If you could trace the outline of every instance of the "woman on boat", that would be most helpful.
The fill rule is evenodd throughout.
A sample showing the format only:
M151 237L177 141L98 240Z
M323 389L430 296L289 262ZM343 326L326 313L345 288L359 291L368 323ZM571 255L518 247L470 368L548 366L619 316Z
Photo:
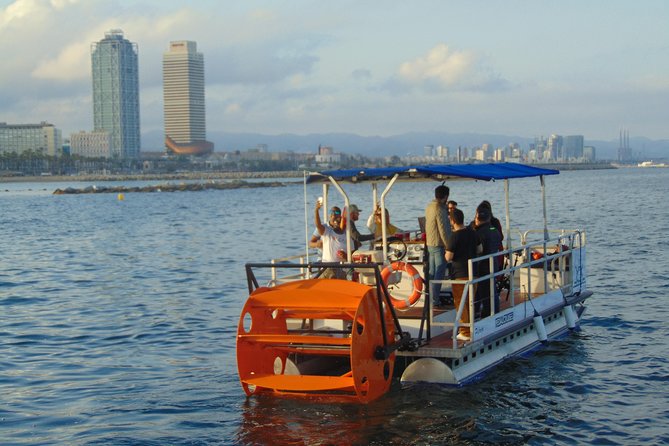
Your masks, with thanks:
M381 209L380 205L377 205L376 210L369 217L367 222L367 226L374 235L374 238L378 240L382 237L382 218ZM386 225L386 235L390 236L403 231L390 223L390 218L388 209L385 209Z

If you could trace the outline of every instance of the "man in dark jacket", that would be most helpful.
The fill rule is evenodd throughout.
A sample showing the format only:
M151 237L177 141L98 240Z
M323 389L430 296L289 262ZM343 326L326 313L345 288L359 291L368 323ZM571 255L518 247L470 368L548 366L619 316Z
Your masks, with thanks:
M502 236L498 229L491 224L491 215L490 211L487 207L480 205L477 209L476 216L474 222L474 227L482 243L482 255L492 254L499 251L502 241ZM481 313L481 319L491 315L491 284L494 292L494 303L495 313L499 311L499 295L494 288L495 278L478 283L476 297L476 307ZM491 274L490 267L490 262L487 258L486 260L478 262L478 276L481 277ZM492 263L493 263L495 273L498 269L499 259L495 258Z

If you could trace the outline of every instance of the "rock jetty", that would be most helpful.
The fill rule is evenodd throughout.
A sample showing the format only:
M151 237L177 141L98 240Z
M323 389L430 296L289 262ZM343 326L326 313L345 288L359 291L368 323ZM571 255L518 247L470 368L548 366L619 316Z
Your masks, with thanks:
M239 180L220 182L213 181L202 183L183 183L175 184L169 183L163 184L131 187L125 186L88 186L84 188L76 188L68 187L64 189L56 189L53 193L54 195L77 194L106 193L121 193L142 192L146 193L159 192L181 192L185 191L220 190L248 188L281 187L286 185L284 183L275 181L265 181L251 182Z

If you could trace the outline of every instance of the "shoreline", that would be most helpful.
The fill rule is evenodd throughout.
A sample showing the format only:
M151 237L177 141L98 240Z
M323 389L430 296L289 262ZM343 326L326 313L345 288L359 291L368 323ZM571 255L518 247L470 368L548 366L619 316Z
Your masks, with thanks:
M33 182L38 183L61 182L101 182L124 181L162 181L199 180L203 181L218 180L243 180L289 178L303 178L303 171L275 171L223 172L188 172L153 174L94 174L27 176L4 176L0 174L0 183L23 183ZM532 164L538 167L561 170L559 171L582 170L616 169L618 167L609 163L575 163L557 164Z
M98 174L64 175L26 176L0 176L0 183L26 183L31 182L40 183L63 182L101 182L124 181L164 181L197 180L207 181L212 180L233 180L256 179L289 178L300 178L304 175L302 171L270 171L266 172L190 172L163 174Z

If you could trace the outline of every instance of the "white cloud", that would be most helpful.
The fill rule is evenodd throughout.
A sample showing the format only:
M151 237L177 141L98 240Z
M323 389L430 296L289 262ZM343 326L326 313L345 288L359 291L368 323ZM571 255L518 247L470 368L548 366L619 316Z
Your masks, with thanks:
M0 11L0 30L5 27L10 25L17 21L34 14L40 2L36 0L18 0L7 6L4 10Z
M401 78L411 83L421 83L425 81L436 81L446 86L452 86L466 81L474 69L475 58L471 53L463 51L452 51L447 45L442 43L430 50L426 56L418 58L412 61L403 63L398 70Z
M400 91L408 87L418 87L432 91L436 90L447 91L460 91L467 90L472 91L487 92L505 90L509 88L509 83L498 75L493 69L485 65L484 60L472 51L460 50L453 50L444 43L440 43L430 50L426 55L403 63L399 66L397 78L386 83L386 87Z
M90 65L90 43L77 42L65 47L55 58L46 60L42 62L32 71L31 75L38 79L49 79L62 81L81 80L89 77Z

